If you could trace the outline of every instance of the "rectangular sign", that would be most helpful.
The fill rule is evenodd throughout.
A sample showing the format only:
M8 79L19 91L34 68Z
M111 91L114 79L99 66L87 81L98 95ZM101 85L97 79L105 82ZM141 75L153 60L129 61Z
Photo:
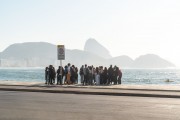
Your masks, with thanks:
M65 46L63 45L57 45L57 54L58 60L65 60Z

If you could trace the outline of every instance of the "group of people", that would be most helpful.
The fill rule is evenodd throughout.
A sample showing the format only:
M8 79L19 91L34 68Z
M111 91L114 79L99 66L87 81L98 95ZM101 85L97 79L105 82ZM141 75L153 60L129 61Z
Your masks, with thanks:
M78 82L78 73L80 76L80 81L82 85L102 85L117 84L121 84L122 73L120 69L116 66L113 67L111 64L109 68L101 66L98 67L90 66L89 66L86 64L81 66L80 70L78 72L78 68L73 65L72 66L69 62L65 67L59 66L59 67L56 72L55 69L52 65L49 65L49 67L46 67L45 72L45 80L46 80L45 84L52 85L50 84L55 84L55 78L57 78L57 85L68 84L77 84Z
M81 79L81 83L84 85L102 85L117 84L121 84L122 73L120 69L116 66L112 67L112 64L107 70L107 67L99 66L100 67L88 66L85 64L86 65L82 65L81 69L80 67L80 72L79 72Z
M64 67L60 66L59 67L56 72L55 69L52 65L49 65L49 67L46 67L45 70L45 81L46 79L45 84L46 84L50 85L55 84L55 79L57 76L57 83L56 83L57 85L68 84L74 84L78 83L78 68L73 65L71 67L71 65L69 62L68 65L67 65L63 68ZM64 79L64 84L63 82Z

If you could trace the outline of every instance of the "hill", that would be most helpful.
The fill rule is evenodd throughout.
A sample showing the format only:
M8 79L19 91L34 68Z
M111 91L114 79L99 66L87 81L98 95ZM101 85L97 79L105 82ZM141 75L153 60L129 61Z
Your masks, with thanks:
M132 65L133 68L164 68L171 67L175 67L175 65L168 61L156 55L152 54L145 54L147 55L143 55L139 57L136 59L135 60Z
M112 57L107 49L99 43L94 39L91 38L87 40L84 47L84 51L88 51L87 52L95 54L106 59L108 59L112 58Z
M75 65L80 67L80 66L85 64L98 66L101 65L106 65L106 60L103 58L94 54L84 51L80 50L67 50L66 53L66 61L64 62L68 63L71 63Z
M123 68L128 68L133 64L134 60L131 58L125 55L121 56L120 56L109 59L109 61L108 61L110 64L119 66Z
M57 66L60 62L57 59L57 46L49 43L41 42L29 42L27 43L20 43L11 45L2 52L1 59L1 66L8 66L12 67L21 66L28 66L33 67L46 66L50 64ZM104 65L106 60L103 58L88 52L80 50L73 50L65 49L66 59L63 63L64 64L70 63L75 65L77 66L81 66L82 64L99 65Z
M100 53L109 53L108 51L108 50L103 47L99 47L103 49L98 49L102 52L96 52L99 53L95 55L95 53L87 49L89 47L93 45L97 47L99 44L97 45L96 41L92 40L88 40L86 43L85 48L87 50L74 50L66 49L65 52L65 60L63 60L63 65L67 64L68 63L74 64L74 65L79 67L84 64L92 65L97 66L103 65L104 66L109 66L110 64L119 66L121 68L158 68L175 67L175 65L168 61L156 55L151 54L143 55L134 60L129 57L124 55L112 58L109 54L105 57L104 55L100 55L98 54ZM27 43L21 43L13 44L8 47L2 52L0 54L0 66L8 67L20 67L18 66L27 67L44 67L50 64L55 65L53 66L57 66L61 63L57 60L57 46L49 43L43 42L29 42ZM106 58L110 58L111 59L106 59ZM91 42L94 41L95 43Z
M52 54L57 50L55 45L49 43L43 42L29 42L25 43L19 43L13 44L11 45L2 52L2 56L1 57L5 59L19 59L34 58L51 59L56 57L56 54Z

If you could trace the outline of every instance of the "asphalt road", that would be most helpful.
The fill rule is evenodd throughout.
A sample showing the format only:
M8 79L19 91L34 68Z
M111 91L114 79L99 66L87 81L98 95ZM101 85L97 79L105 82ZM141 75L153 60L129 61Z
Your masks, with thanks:
M167 98L135 97L118 96L88 95L67 94L49 93L22 92L4 91L0 91L0 120L180 120L180 99Z

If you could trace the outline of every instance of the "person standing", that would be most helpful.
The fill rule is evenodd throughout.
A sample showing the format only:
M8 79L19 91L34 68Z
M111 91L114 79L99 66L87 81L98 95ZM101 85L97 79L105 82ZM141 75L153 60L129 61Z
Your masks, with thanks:
M111 64L110 67L108 69L108 78L109 76L108 80L108 84L112 84L113 80L113 69Z
M68 71L67 76L67 84L71 84L71 67L70 63L68 63L67 70Z
M75 67L75 84L78 84L78 69L79 68Z
M105 85L106 84L107 86L108 82L107 84L108 80L107 82L108 76L107 68L105 67L103 71L103 84Z
M100 79L100 83L102 86L104 78L103 75L103 66L101 66L99 67L100 71L99 69Z
M59 66L59 69L57 71L57 85L60 85L58 84L62 85L62 82L64 74L64 70L62 66Z
M96 70L93 66L92 68L93 68L92 72L93 70L92 74L93 72L93 84L95 84L96 83L95 78L95 74Z
M67 76L68 72L68 68L67 64L64 68L64 73L65 79L64 80L64 84L67 84Z
M71 73L71 78L70 79L72 84L75 84L75 74L76 76L75 66L73 64L71 67L71 71L70 69Z
M80 69L79 73L81 77L81 84L83 84L84 80L84 71L83 73L84 69L84 65L82 65Z
M120 69L118 67L118 84L121 84L122 73Z
M83 70L84 76L84 80L83 85L87 85L88 79L88 71L89 73L88 69L87 64L85 64L85 68Z
M56 73L55 69L52 65L52 72L53 76L52 74L52 79L53 83L55 83Z
M45 69L45 84L49 83L48 82L48 73L49 71L47 66Z
M53 66L51 65L49 65L49 78L48 85L51 84L52 86L53 82L52 79L53 81Z
M89 66L89 77L88 84L91 85L92 85L93 79L93 72L92 74L93 70L92 72L92 68L93 67Z
M114 66L113 77L114 85L116 85L117 84L118 74L117 66Z
M96 85L100 85L100 80L99 69L100 68L96 67L95 77Z

